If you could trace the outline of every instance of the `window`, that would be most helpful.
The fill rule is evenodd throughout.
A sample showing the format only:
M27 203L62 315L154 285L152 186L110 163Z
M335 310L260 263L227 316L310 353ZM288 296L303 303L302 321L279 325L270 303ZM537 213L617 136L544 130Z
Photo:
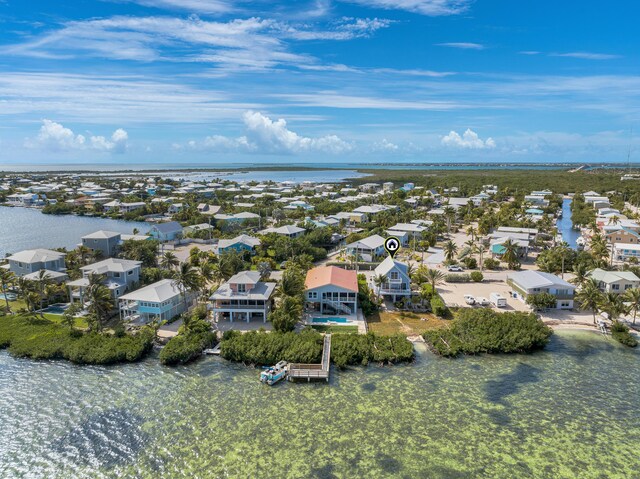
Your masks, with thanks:
M394 280L398 280L399 278L399 273L396 271L392 271L390 274L390 279Z
M114 272L113 275L113 277L118 278L120 278L120 273L118 272Z
M318 295L317 297L318 293L315 291L311 291L309 292L308 293L308 298L311 299L317 299Z
M620 289L620 285L618 284L612 284L611 287L612 290L616 291Z
M246 291L246 285L244 284L238 284L237 287L238 292L241 293L245 293Z

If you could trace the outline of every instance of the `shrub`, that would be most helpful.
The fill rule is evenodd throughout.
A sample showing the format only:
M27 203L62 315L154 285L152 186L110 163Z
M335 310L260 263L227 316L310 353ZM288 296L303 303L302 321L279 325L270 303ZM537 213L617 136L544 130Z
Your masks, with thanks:
M430 304L432 313L441 318L446 318L450 316L450 312L446 305L442 299L439 295L434 295L431 299Z
M463 273L461 274L456 274L450 273L445 276L445 281L449 283L466 283L471 282L471 278L470 274Z
M339 368L343 368L349 365L366 365L370 362L374 362L388 364L412 360L414 356L413 346L403 335L385 336L380 336L373 333L369 333L365 335L349 334L336 334L332 335L332 345L331 358L333 363Z
M555 308L557 303L557 297L551 293L543 292L544 293L531 294L527 296L526 303L530 305L537 310Z
M478 265L477 264L477 259L471 256L467 256L463 261L463 262L467 269L476 269Z
M449 328L445 329L427 331L423 335L424 339L437 354L448 357L454 357L461 353L467 354L490 353L526 353L541 349L545 347L552 333L551 329L547 326L534 313L514 312L500 313L487 309L465 309L459 311L457 318L453 320Z
M484 267L491 270L496 270L499 268L500 262L497 260L493 258L488 258L484 260Z
M85 333L75 330L71 330L61 325L48 320L27 315L17 315L4 318L0 323L0 348L8 348L10 353L17 357L26 357L34 359L66 359L72 362L82 364L98 364L103 365L124 362L133 362L141 359L151 350L155 334L151 328L144 328L136 334L126 334L122 336L105 333Z
M483 281L484 277L482 273L478 271L474 271L470 273L470 277L472 281L477 283Z
M637 347L638 343L637 339L631 334L628 326L616 320L612 322L611 329L611 334L613 338L622 344L633 348Z

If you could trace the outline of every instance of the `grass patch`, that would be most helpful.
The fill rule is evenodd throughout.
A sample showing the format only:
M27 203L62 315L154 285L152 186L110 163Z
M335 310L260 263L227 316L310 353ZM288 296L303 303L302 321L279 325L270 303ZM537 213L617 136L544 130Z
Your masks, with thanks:
M358 327L353 325L340 326L334 325L312 325L312 328L317 331L323 333L358 333Z
M369 331L382 335L389 335L402 334L406 336L416 335L420 335L427 331L446 327L450 321L439 318L434 315L426 313L422 314L407 312L395 312L381 311L373 314L367 318Z

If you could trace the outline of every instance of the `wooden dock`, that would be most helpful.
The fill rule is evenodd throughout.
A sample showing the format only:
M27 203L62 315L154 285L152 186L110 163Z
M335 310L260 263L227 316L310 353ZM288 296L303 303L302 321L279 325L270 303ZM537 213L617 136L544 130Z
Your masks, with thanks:
M307 381L311 381L313 379L323 379L329 382L330 366L331 342L331 335L327 333L324 337L322 356L322 362L319 364L307 364L293 363L289 365L288 378L291 382L295 379L307 379Z

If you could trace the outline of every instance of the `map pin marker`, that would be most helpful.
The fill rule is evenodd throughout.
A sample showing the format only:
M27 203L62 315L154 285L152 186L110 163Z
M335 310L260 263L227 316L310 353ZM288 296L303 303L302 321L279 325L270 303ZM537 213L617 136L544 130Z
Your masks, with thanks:
M393 258L400 248L400 242L398 238L394 237L390 237L385 240L384 246L389 255Z

